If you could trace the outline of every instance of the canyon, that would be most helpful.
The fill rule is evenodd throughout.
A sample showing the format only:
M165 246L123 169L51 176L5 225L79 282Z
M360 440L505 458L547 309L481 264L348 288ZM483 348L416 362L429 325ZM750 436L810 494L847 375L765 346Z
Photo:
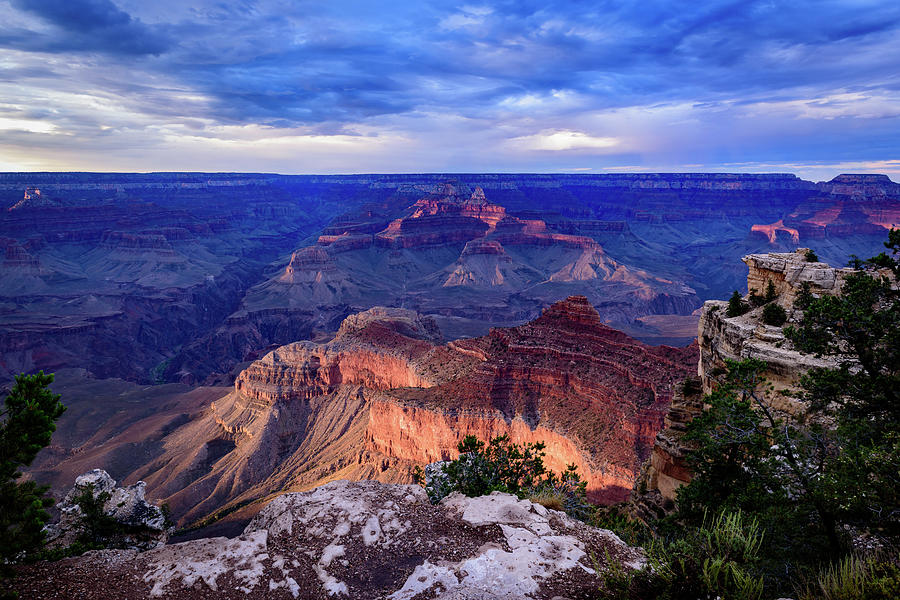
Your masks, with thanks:
M710 328L709 300L774 279L788 298L793 274L770 275L770 262L806 243L824 260L841 265L851 254L872 255L900 217L900 187L885 176L843 175L821 184L779 174L451 175L286 176L259 174L0 174L0 235L6 247L0 268L0 377L41 369L57 371L55 387L70 407L51 446L35 462L30 476L63 491L81 473L100 467L125 484L146 480L148 498L170 502L180 523L245 523L274 494L343 479L409 483L413 466L455 457L457 443L465 434L546 443L550 468L579 467L594 501L608 503L627 497L663 426L677 427L695 407L684 408L678 382L697 371L697 321ZM740 257L748 255L758 276L747 279ZM826 271L811 264L809 278Z
M35 369L84 368L100 378L121 377L134 382L229 385L246 364L278 346L302 339L327 339L347 316L377 305L409 308L434 317L446 339L485 335L492 326L514 326L534 318L551 303L574 294L586 295L608 323L648 343L689 344L700 304L744 287L740 256L810 245L829 264L843 264L850 254L867 255L877 252L886 229L900 222L900 186L883 175L842 175L829 182L812 183L787 174L674 174L552 175L508 174L295 176L260 174L148 173L3 173L0 182L0 236L5 250L0 272L0 379Z
M607 326L584 296L574 296L550 306L538 319L514 328L495 328L486 336L442 343L435 320L404 308L375 308L346 318L333 339L322 343L301 341L278 348L241 371L230 393L220 388L200 388L169 400L168 411L155 410L119 431L86 439L72 456L42 455L35 464L34 477L60 485L58 474L70 475L87 464L120 474L125 481L145 480L151 498L167 502L183 523L194 522L219 510L244 520L276 492L308 489L339 478L409 483L415 465L457 457L456 445L468 434L485 439L507 434L514 443L545 442L547 467L558 472L575 463L588 485L588 496L598 502L614 502L626 497L663 421L676 383L697 369L697 347L647 346ZM135 452L134 431L144 431L142 452Z
M375 307L345 318L331 340L294 342L271 351L242 370L231 389L168 384L167 401L124 428L130 435L92 438L50 470L71 472L84 462L116 465L117 448L133 456L133 430L155 431L156 449L142 448L148 460L127 477L144 479L127 489L151 489L188 522L217 509L220 521L179 542L140 552L130 549L89 553L61 564L41 563L21 567L14 588L36 598L65 594L103 598L121 594L190 598L207 589L224 597L489 597L558 598L560 593L587 597L596 592L603 561L617 560L630 570L645 564L644 550L629 547L608 530L596 529L542 505L497 492L473 499L454 494L433 506L420 486L406 485L413 465L456 457L455 446L464 435L508 435L515 443L545 441L548 466L556 471L574 463L585 478L592 501L610 503L631 497L624 511L649 523L672 509L677 488L692 479L685 455L693 446L683 437L687 424L703 410L703 394L711 390L726 360L762 357L768 364L761 392L775 410L798 416L804 408L780 392L794 390L803 372L833 363L795 351L780 329L761 322L761 306L729 318L724 301L708 300L702 310L696 344L681 348L646 345L608 326L585 296L571 296L546 308L537 319L513 328L492 328L486 336L445 341L434 318L400 307ZM802 285L818 296L838 294L848 271L811 259L806 247L790 252L746 255L747 289L760 291L772 281L779 305L796 321L794 302ZM92 590L97 575L117 578L117 590ZM85 385L85 373L66 373L68 386ZM136 392L120 380L125 398ZM38 464L52 465L45 452Z

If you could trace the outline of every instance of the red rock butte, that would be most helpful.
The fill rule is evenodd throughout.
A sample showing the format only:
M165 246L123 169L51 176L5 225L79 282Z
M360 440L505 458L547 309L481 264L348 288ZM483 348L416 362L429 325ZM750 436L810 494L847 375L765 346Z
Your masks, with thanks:
M696 370L697 348L649 347L605 325L585 297L575 296L549 306L538 319L514 328L495 328L486 336L439 344L439 332L432 319L401 308L376 308L348 317L333 340L326 343L299 342L279 348L247 367L235 381L234 392L212 404L203 416L167 436L165 456L142 476L180 511L197 518L215 507L265 496L273 489L307 489L333 479L375 479L391 482L409 482L413 466L457 457L457 444L470 433L484 439L507 434L515 443L545 442L547 467L558 472L574 463L587 481L589 495L594 501L611 502L625 498L662 425L675 383ZM193 481L177 476L201 459L208 461L209 471ZM202 457L197 448L209 448Z

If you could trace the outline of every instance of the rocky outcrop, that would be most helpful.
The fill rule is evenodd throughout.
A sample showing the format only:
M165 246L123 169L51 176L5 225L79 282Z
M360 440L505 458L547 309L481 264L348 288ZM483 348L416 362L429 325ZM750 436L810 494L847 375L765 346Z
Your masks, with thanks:
M714 384L713 373L725 367L725 361L755 358L766 361L769 369L763 374L773 387L767 396L775 407L792 413L801 409L794 400L784 393L795 389L801 375L812 368L828 368L836 365L832 360L805 354L795 350L785 337L782 328L762 323L762 308L756 308L743 315L729 318L726 314L727 303L722 301L707 301L702 311L699 328L700 361L699 372L705 392L709 392ZM802 248L793 253L772 253L746 256L743 260L749 267L747 282L748 289L763 293L771 280L778 295L776 302L788 312L790 322L799 316L792 306L803 284L807 283L815 296L838 294L848 269L836 269L824 263L806 261L806 248Z
M664 427L657 435L650 459L644 466L634 488L635 493L626 510L634 517L649 522L674 507L676 489L691 480L691 471L684 459L692 445L684 439L685 427L703 410L702 395L712 391L716 384L716 375L726 369L726 361L753 358L765 361L768 367L762 375L770 386L762 386L757 390L770 406L788 416L801 414L805 407L789 394L796 391L800 377L812 368L834 368L835 360L804 354L794 349L781 328L763 324L761 306L742 315L729 318L726 314L728 303L723 301L706 301L699 324L698 338L700 354L698 368L699 379L688 379L675 393ZM802 286L808 285L810 292L816 297L838 294L849 269L836 269L824 263L807 261L808 248L801 248L791 253L751 254L742 259L748 267L747 288L762 296L771 281L777 294L776 302L786 310L790 320L795 322L801 313L792 307Z
M485 600L542 599L591 596L600 584L600 572L614 561L626 569L638 569L646 562L639 550L629 547L609 531L592 528L563 514L505 493L469 499L454 493L435 507L419 486L337 481L308 492L281 495L268 504L237 538L198 539L138 554L126 551L95 552L59 563L24 566L13 584L22 596L36 600L50 597L131 598L195 598L210 595L224 599L265 598L314 599L332 597L408 600L480 598ZM98 585L97 581L115 582L115 586Z
M64 548L74 543L90 528L78 499L88 492L97 500L105 498L101 510L117 524L117 532L104 532L104 539L98 541L109 547L146 550L164 545L168 539L169 527L165 513L159 506L147 502L145 498L146 482L140 481L131 486L119 487L105 470L95 469L76 478L74 487L56 507L60 518L47 526L47 543L52 548Z
M792 253L751 254L741 259L748 267L747 284L748 290L753 290L760 295L764 294L770 280L773 284L778 298L778 303L786 308L792 307L797 293L804 284L809 284L811 292L818 296L839 294L844 276L852 271L848 269L836 269L825 263L815 261L811 262L806 258L811 249L800 248Z

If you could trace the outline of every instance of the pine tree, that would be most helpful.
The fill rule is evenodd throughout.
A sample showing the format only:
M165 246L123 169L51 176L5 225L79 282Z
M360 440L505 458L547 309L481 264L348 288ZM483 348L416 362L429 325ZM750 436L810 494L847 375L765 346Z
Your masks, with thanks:
M728 307L726 311L726 316L730 318L732 317L739 316L747 312L748 306L744 303L740 294L736 289L728 301Z
M765 302L770 302L774 301L777 297L777 295L773 281L770 279L767 284L765 295Z
M33 481L17 482L22 475L21 468L29 466L39 451L49 443L56 428L55 422L66 409L59 401L60 396L49 390L48 386L53 380L53 374L45 375L42 371L32 375L20 375L15 378L15 384L5 401L4 419L0 427L0 560L5 562L14 560L22 554L39 547L43 541L43 526L50 517L46 510L54 501L45 495L49 486L39 486Z

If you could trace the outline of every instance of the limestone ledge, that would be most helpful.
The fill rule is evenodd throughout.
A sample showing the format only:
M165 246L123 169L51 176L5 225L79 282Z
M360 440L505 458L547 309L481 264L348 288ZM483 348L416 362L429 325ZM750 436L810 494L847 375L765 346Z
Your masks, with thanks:
M641 550L629 547L610 531L593 528L564 514L505 493L470 499L455 493L435 507L419 486L390 485L369 481L334 481L308 492L285 494L271 501L237 538L207 538L170 545L146 552L122 551L93 552L59 563L27 566L14 583L21 594L37 600L59 596L58 580L65 581L68 597L115 598L261 598L306 599L330 597L403 600L441 598L445 600L482 599L487 600L544 599L591 596L601 582L597 568L612 560L630 570L646 564ZM98 581L115 581L115 587L96 586Z

